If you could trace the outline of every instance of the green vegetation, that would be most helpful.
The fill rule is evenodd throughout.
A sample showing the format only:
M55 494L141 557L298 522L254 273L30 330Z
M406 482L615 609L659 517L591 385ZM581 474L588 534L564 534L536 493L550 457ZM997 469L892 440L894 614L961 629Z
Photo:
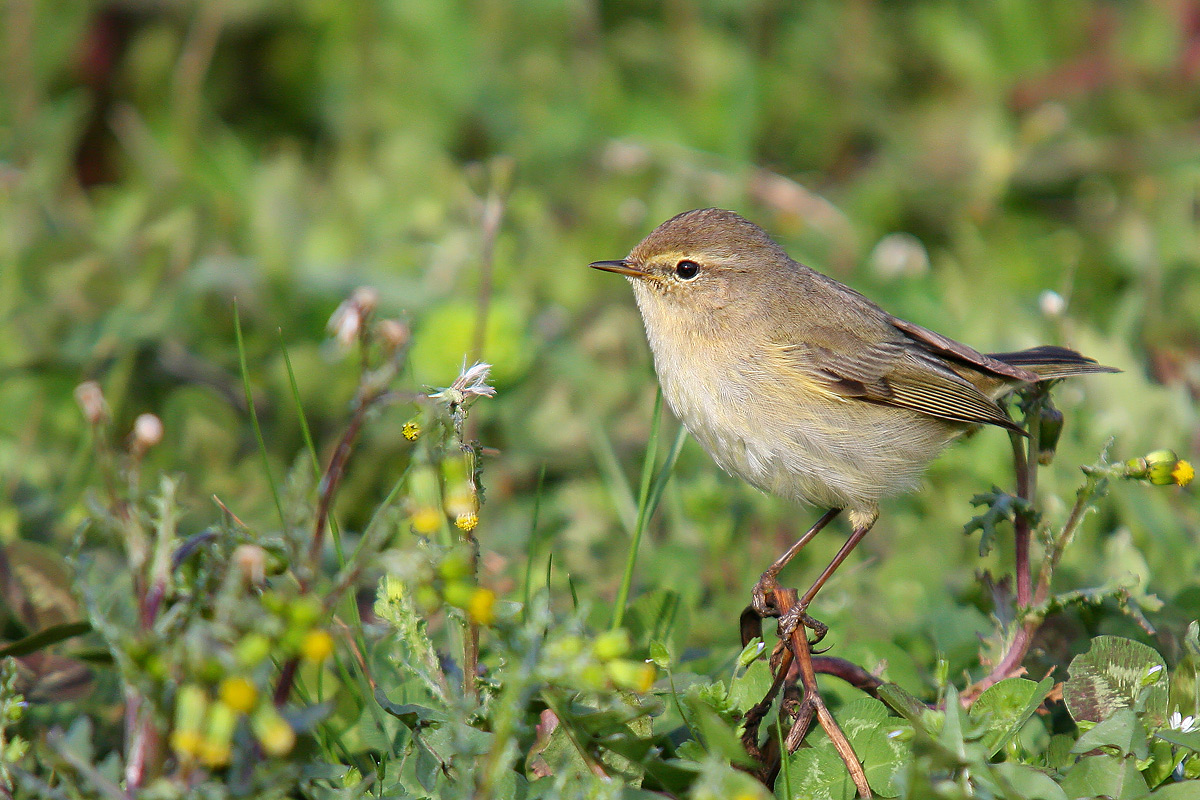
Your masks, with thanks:
M879 524L811 609L831 629L822 646L884 679L875 699L829 675L820 684L877 795L916 798L1198 797L1200 515L1178 457L1200 443L1200 154L1196 11L1189 3L568 3L74 2L12 0L4 7L0 119L0 654L0 797L88 797L770 797L738 737L771 683L765 648L741 646L738 616L760 571L816 517L725 477L660 406L640 323L627 288L584 265L623 254L657 223L684 208L733 207L766 228L798 258L843 280L902 316L988 351L1060 342L1125 371L1057 386L1063 433L1024 454L1037 489L1017 490L1012 442L999 430L978 431L936 461L921 492L886 504ZM780 766L776 797L844 798L854 789L833 745L818 728ZM843 541L836 522L783 573L784 584L806 585ZM1015 608L1013 529L1032 531L1034 605ZM1017 643L1027 675L983 683ZM782 741L777 702L765 715L754 750ZM1012 410L1041 426L1043 397Z

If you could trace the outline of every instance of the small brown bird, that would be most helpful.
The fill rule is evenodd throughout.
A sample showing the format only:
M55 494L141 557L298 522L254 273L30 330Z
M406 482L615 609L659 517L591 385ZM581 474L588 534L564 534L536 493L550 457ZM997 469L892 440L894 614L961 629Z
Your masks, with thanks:
M829 566L800 600L792 626L801 620L814 595L876 521L881 498L914 489L924 468L952 439L976 424L1021 430L996 400L1021 385L1082 374L1118 371L1063 347L1045 346L1017 352L986 355L922 327L890 315L856 291L791 259L761 228L729 210L703 209L682 213L654 229L624 260L592 262L591 267L625 275L633 286L663 392L676 417L723 469L770 493L830 510L763 574L754 591L754 607L762 614L772 613L770 598L778 571L841 510L847 510L854 532Z

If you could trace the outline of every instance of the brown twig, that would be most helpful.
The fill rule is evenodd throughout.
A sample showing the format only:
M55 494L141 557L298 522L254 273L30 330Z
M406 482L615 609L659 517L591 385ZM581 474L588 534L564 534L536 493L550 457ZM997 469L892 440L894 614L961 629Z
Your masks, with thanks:
M862 766L850 743L829 711L820 695L813 664L813 658L805 627L802 623L787 635L788 648L798 665L804 694L793 725L785 742L788 752L794 752L801 744L814 714L842 759L861 797L872 798L872 794ZM783 620L798 603L798 592L794 589L777 589L774 593L774 603ZM780 635L784 637L785 631L781 630Z

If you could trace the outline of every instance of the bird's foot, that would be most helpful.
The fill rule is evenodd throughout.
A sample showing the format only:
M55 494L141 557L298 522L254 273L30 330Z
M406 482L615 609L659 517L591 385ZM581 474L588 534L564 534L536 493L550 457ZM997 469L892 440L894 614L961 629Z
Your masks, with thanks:
M805 606L796 605L779 618L779 632L780 638L787 641L798 628L803 627L813 631L815 636L809 643L810 648L820 642L828 632L828 626L807 614Z
M760 618L780 617L780 612L776 599L776 593L780 588L775 575L771 570L764 572L752 590L751 606Z

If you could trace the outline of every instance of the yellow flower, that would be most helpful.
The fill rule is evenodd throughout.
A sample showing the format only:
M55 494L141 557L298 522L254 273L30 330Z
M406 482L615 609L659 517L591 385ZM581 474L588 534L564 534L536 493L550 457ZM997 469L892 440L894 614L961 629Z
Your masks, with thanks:
M456 526L465 532L470 532L478 525L478 515L473 512L465 512L457 515L455 522Z
M244 677L231 677L223 680L219 687L219 694L221 702L236 712L247 713L253 709L257 700L257 691L254 685Z
M1186 460L1179 460L1171 474L1174 481L1177 485L1183 487L1191 483L1195 476L1195 471L1192 465Z
M295 744L295 732L287 721L271 706L266 706L252 718L251 723L252 730L267 754L274 756L283 756L290 752Z
M495 608L496 596L494 592L485 588L477 588L472 594L467 607L467 611L471 621L479 625L487 626L492 624L495 619Z
M195 730L181 730L177 729L171 733L170 743L173 750L184 760L191 760L199 754L203 741L200 733Z
M237 721L237 716L232 709L222 703L212 706L207 722L207 728L200 747L199 757L207 766L216 768L224 766L230 761L232 740Z
M442 516L440 510L431 506L424 506L416 510L411 517L411 523L416 532L423 535L428 535L436 532L439 528L442 520Z
M657 670L653 664L624 659L618 659L609 662L605 667L609 677L616 686L642 693L650 691L654 684L657 674Z
M321 663L332 655L334 644L332 636L325 630L314 630L306 634L301 645L301 654L304 659L313 663Z
M402 433L405 438L410 441L414 441L419 437L421 432L420 425L414 421L407 421L402 428Z

